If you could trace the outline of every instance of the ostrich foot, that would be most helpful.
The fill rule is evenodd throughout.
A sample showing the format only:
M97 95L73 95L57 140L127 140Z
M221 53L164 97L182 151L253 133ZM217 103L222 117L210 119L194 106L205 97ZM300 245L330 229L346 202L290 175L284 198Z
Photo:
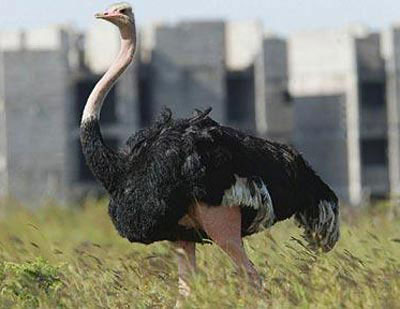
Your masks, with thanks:
M181 308L183 300L189 296L191 292L191 288L189 282L191 278L196 270L195 244L196 243L185 241L178 241L174 242L175 246L175 251L177 255L178 265L178 278L179 297L175 306L177 308Z
M242 274L244 271L244 275L247 276L250 285L258 290L260 290L262 287L262 280L260 276L255 268L253 263L248 259L247 259L249 264L241 269ZM245 263L247 263L246 260Z

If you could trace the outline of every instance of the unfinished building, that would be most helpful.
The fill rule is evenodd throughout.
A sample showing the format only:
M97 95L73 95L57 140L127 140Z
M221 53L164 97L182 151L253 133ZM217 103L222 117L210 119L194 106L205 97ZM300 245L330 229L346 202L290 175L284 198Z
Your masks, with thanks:
M383 39L383 44L382 48L386 63L387 96L388 122L388 146L390 189L391 196L397 199L400 198L400 26L394 26L384 32Z
M290 39L290 87L294 100L295 111L294 124L294 142L319 173L333 186L343 200L355 204L360 204L364 198L371 196L384 196L388 191L388 171L386 150L387 146L384 62L380 54L379 34L365 32L361 29L347 29L340 31L328 31L312 32L294 35Z
M173 25L156 26L155 32L154 47L152 51L150 70L151 95L152 115L158 114L163 106L168 106L177 117L187 117L191 115L194 109L204 109L208 107L213 107L212 117L224 123L226 114L225 53L225 26L223 22L190 22Z
M85 193L96 184L84 162L79 143L79 130L80 116L87 97L98 77L88 70L83 74L80 66L78 42L80 36L70 29L56 27L23 32L2 33L0 51L0 171L1 195L14 197L26 201L41 201L51 198L62 200ZM136 98L132 71L117 85L108 98L102 120L106 142L111 146L119 144L121 140L134 130L134 115L132 102Z
M384 197L390 191L394 194L400 195L400 117L399 80L400 30L395 27L389 31L385 41L386 70L380 51L380 35L360 29L309 32L294 35L288 40L272 35L265 35L262 26L255 21L243 22L206 21L150 26L140 33L138 50L135 63L111 91L104 105L100 120L105 141L111 147L118 147L136 130L149 124L164 106L170 107L177 117L187 117L196 109L213 108L212 117L220 122L260 136L295 145L344 201L359 205L367 197ZM79 126L82 110L89 94L97 81L107 68L119 49L118 33L106 24L98 22L83 35L63 26L30 31L2 32L0 36L0 196L10 195L23 200L52 198L67 199L99 190L82 157L79 140Z

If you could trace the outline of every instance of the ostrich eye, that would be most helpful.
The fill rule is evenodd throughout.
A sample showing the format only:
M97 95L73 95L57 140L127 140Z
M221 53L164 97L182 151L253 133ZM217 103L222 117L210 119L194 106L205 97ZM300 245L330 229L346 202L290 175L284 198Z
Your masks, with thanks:
M127 9L122 9L118 11L122 14L126 14L127 13Z

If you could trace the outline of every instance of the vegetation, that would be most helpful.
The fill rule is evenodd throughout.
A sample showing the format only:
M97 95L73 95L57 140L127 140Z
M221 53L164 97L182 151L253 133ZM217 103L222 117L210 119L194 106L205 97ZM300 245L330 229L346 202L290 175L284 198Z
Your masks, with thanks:
M10 202L5 202L0 209L0 308L170 308L174 306L178 294L175 258L168 243L161 243L148 246L134 245L119 237L114 230L107 215L106 202L88 202L81 208L48 206L34 212L28 211ZM277 225L270 230L247 239L246 248L264 280L264 288L260 291L254 291L236 273L228 258L215 246L204 245L197 248L199 272L193 280L194 289L192 295L183 305L188 308L400 308L400 217L395 215L389 204L375 205L362 212L343 213L342 237L337 247L330 254L316 254L309 251L304 245L298 230L290 220Z

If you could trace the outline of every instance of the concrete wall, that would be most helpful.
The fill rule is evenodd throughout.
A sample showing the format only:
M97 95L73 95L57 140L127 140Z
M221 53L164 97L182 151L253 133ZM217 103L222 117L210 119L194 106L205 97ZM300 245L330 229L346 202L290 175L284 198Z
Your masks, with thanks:
M177 117L186 117L191 115L194 109L202 109L212 106L213 110L212 116L218 121L225 122L226 108L225 103L226 99L225 82L225 26L223 22L195 22L191 23L182 23L172 26L160 26L156 29L155 38L155 44L152 56L151 69L152 97L153 111L156 115L164 105L172 109Z
M120 42L118 29L107 22L102 20L96 20L89 28L85 35L84 52L85 50L85 64L93 73L98 74L105 72L118 54Z
M334 188L336 193L344 200L348 201L350 196L349 186L348 167L349 162L347 158L348 154L346 130L345 107L346 102L344 94L332 96L298 97L294 100L295 114L295 119L294 144L303 154L305 158L325 181Z
M257 96L256 98L255 70L254 65L246 69L237 71L228 71L226 75L226 111L225 120L226 124L246 132L255 134L256 130L256 120L255 111Z
M99 189L92 176L89 181L80 179L87 171L82 154L79 139L79 126L82 111L89 93L104 71L111 64L112 58L116 56L112 49L100 48L96 44L103 41L98 39L99 33L93 30L88 36L87 56L89 67L93 72L84 71L79 58L82 52L79 40L82 36L69 29L55 27L51 28L1 33L0 40L2 50L0 60L0 155L0 195L10 195L19 199L39 202L49 197L60 199L78 197L94 188ZM140 125L140 119L138 103L137 65L132 65L112 90L113 96L106 100L101 119L102 129L105 140L113 147L121 145ZM84 88L78 93L79 84ZM115 43L119 36L114 33ZM118 43L113 46L119 48Z
M264 38L263 46L264 56L264 65L265 71L264 75L265 83L265 107L266 131L264 132L270 139L288 143L292 142L293 124L293 106L290 100L288 90L288 68L287 45L286 41L282 39L274 37ZM261 107L258 112L263 113Z
M241 22L226 22L226 69L232 71L241 71L253 66L256 59L262 51L263 35L263 29L262 24L256 21L245 21Z
M49 26L51 27L39 28L35 28L28 30L0 31L0 50L5 51L19 51L23 50L32 51L64 51L68 64L68 65L71 70L78 70L81 61L80 56L82 48L79 46L81 42L81 35L75 28L68 26Z
M388 124L388 146L389 166L390 188L390 192L393 197L400 197L400 27L393 27L384 34L383 47L386 63L387 96Z
M388 141L387 132L387 119L386 98L385 94L386 88L385 65L381 55L380 40L380 35L377 33L372 33L355 40L357 63L357 69L359 78L360 122L360 135L362 174L362 183L364 194L368 194L374 196L386 196L389 191L389 184L387 148Z
M0 33L0 49L4 51L17 51L25 49L28 50L66 50L68 47L68 32L72 33L74 31L70 28L59 26L49 26L51 27L40 28L36 28L28 30L2 31Z
M212 117L221 122L277 140L295 144L326 181L331 184L344 200L356 204L362 200L363 194L381 194L388 191L388 169L385 161L385 143L389 143L389 154L391 193L400 195L400 69L400 29L394 28L387 34L386 78L383 59L380 54L379 35L359 28L330 31L314 31L292 35L288 40L272 36L263 37L261 26L255 22L228 23L220 22L187 22L174 25L160 25L148 28L140 40L145 52L136 56L136 64L127 71L107 98L100 120L105 140L112 146L120 145L143 124L143 107L149 115L155 116L164 105L170 107L178 117L189 117L195 108L214 107ZM85 178L85 168L79 142L79 119L88 94L115 57L119 47L117 31L104 22L100 21L85 34L85 47L80 46L82 36L70 29L57 27L0 33L0 196L8 193L26 198L81 194L98 187L92 178ZM387 87L388 113L381 89ZM146 89L139 87L139 73L145 82ZM80 65L84 50L86 68ZM77 94L77 88L83 82L83 93Z
M370 196L384 196L388 189L389 184L386 152L387 138L386 104L385 99L385 75L384 62L380 53L380 36L376 33L370 33L361 29L347 29L340 31L328 31L312 32L294 36L290 39L291 89L293 96L302 97L312 96L322 98L340 94L344 101L342 105L342 116L344 120L346 148L342 146L342 141L336 140L341 151L347 152L347 156L340 157L347 162L334 171L341 175L347 175L347 179L341 176L335 183L340 191L344 192L343 188L347 186L347 200L354 204L359 204L363 198ZM315 166L326 161L326 155L315 159ZM298 118L303 116L300 112L297 116L296 123L302 122ZM314 117L322 117L323 111L320 116L317 112ZM318 122L310 117L309 121Z
M289 47L289 66L290 86L291 92L297 95L304 96L312 95L316 93L323 95L331 95L337 93L342 93L346 86L348 77L355 73L353 64L354 58L353 40L350 32L343 30L337 31L313 31L295 34L289 37L288 43Z
M293 106L289 103L288 88L287 45L285 40L274 36L264 37L261 25L256 22L238 22L234 23L227 23L227 54L228 86L227 93L228 121L229 125L276 140L290 143L293 126Z
M0 111L0 196L3 196L7 195L8 191L8 179L7 158L7 149L6 147L7 143L5 115L4 111ZM0 100L0 105L4 104Z
M5 96L4 89L4 53L0 50L0 196L5 196L8 192L8 180L7 157L7 141L6 120L5 105L4 94Z
M227 123L231 126L235 127L247 132L256 133L258 129L260 120L264 126L267 119L261 117L256 117L260 114L255 111L261 106L265 106L264 76L263 47L263 31L262 26L259 22L253 21L245 21L241 22L226 22L226 58L227 80Z
M69 154L67 146L68 124L68 108L72 101L73 97L70 86L70 79L71 71L76 68L71 52L75 37L75 32L71 29L60 27L48 27L48 28L0 33L0 42L2 75L3 79L0 83L0 89L3 106L3 118L0 122L1 130L6 136L0 148L6 149L6 177L7 183L1 195L9 195L21 200L28 201L32 204L48 198L65 199L66 181L68 174L67 158Z
M64 175L66 167L65 163L66 143L66 114L65 109L69 100L67 73L68 69L67 60L63 51L13 51L4 53L4 96L6 117L7 147L7 160L9 195L26 200L34 199L41 199L49 197L63 197Z
M289 63L290 89L292 96L296 98L319 97L322 105L329 111L330 97L340 97L343 102L341 110L345 131L344 143L336 138L334 133L324 141L320 139L322 148L327 142L330 147L339 151L344 162L342 165L338 165L335 171L340 177L332 180L335 182L334 187L340 193L343 200L358 205L362 200L363 195L362 188L360 142L359 79L356 46L355 38L365 36L364 29L346 29L334 31L315 31L293 35L289 40ZM322 155L322 151L315 151L314 160L310 160L312 165L321 166L327 162L326 155ZM300 118L304 115L298 111L300 107L309 108L314 105L303 104L296 108L295 133L299 130L296 125L303 122ZM324 112L320 111L313 114L317 119L309 118L309 121L318 121L317 117L322 117ZM294 141L301 150L301 141ZM324 98L328 99L327 103L322 103ZM335 141L339 144L334 146Z

